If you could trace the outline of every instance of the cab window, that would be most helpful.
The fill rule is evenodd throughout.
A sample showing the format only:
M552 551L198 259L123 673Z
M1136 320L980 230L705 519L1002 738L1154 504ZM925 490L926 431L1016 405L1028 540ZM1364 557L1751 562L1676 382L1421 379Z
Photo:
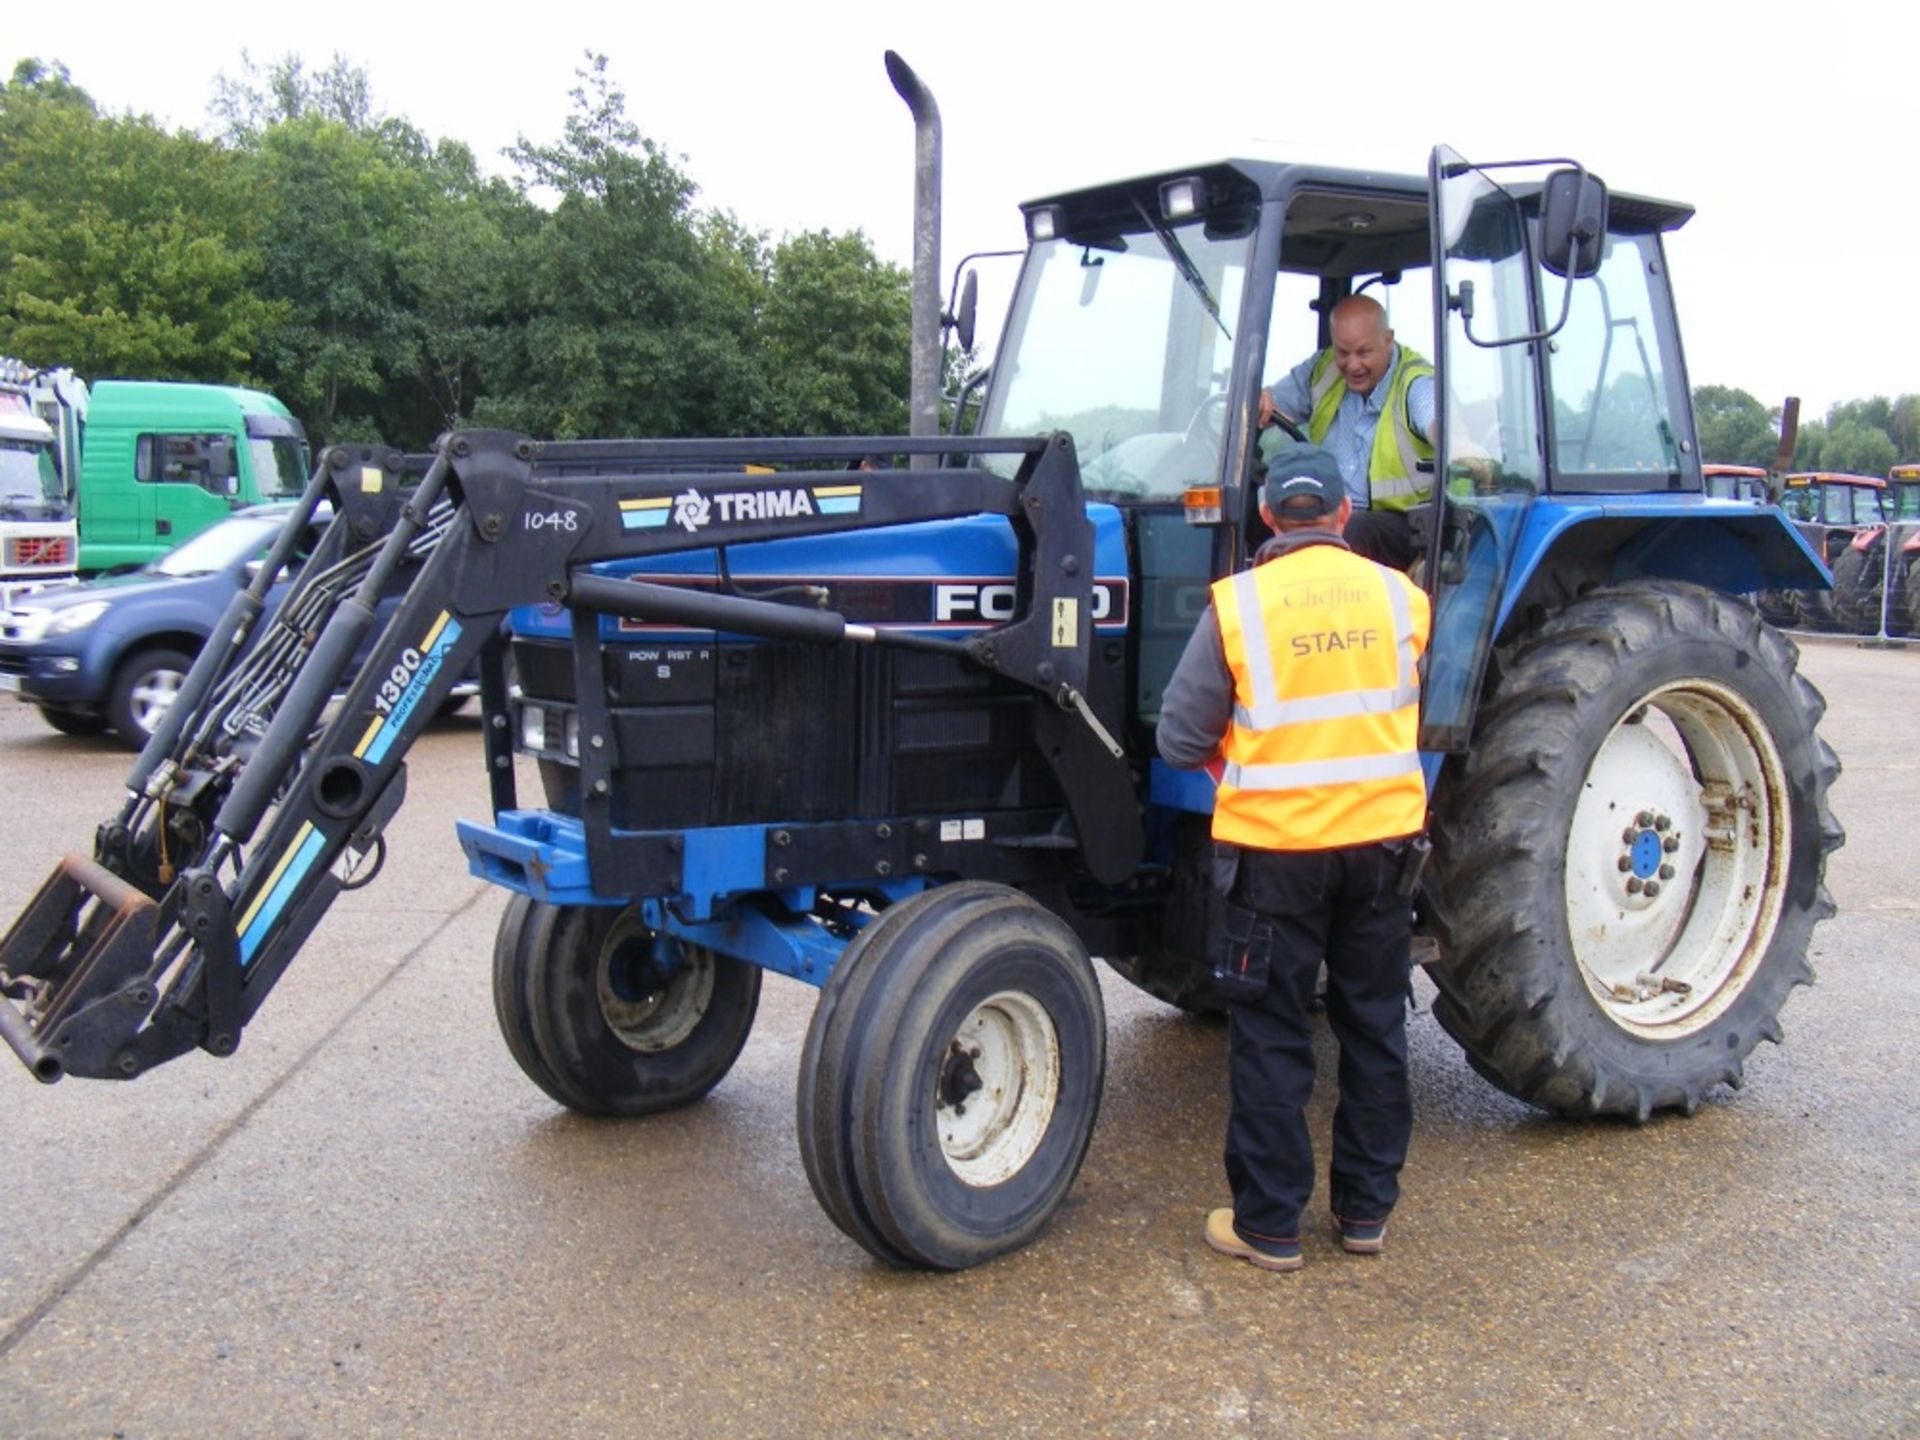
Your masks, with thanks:
M1655 237L1609 235L1606 253L1594 277L1574 284L1567 323L1547 347L1553 396L1554 446L1558 472L1565 477L1631 474L1665 477L1679 472L1672 380L1661 365L1664 348L1658 328L1661 313L1649 279L1660 256ZM1543 295L1558 296L1560 283L1544 277Z
M230 482L235 475L232 438L219 434L141 434L137 439L135 477L140 482L189 484L222 496L231 493Z

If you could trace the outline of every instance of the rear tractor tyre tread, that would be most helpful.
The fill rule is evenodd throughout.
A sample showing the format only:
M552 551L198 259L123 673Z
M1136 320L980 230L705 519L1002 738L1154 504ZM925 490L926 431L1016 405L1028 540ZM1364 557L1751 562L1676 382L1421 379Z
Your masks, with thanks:
M1745 602L1680 582L1655 581L1598 590L1547 621L1538 635L1506 651L1467 756L1449 761L1436 788L1431 824L1435 848L1427 886L1443 902L1429 911L1445 960L1429 970L1439 990L1435 1018L1464 1047L1475 1070L1521 1100L1566 1115L1616 1115L1639 1121L1669 1106L1691 1112L1714 1085L1739 1083L1743 1056L1778 1026L1777 1013L1793 986L1811 979L1805 952L1811 928L1833 908L1822 880L1827 855L1845 839L1827 804L1839 761L1815 731L1825 702L1796 671L1797 651ZM1594 996L1575 951L1568 915L1568 845L1573 815L1595 755L1620 720L1661 687L1691 677L1726 687L1766 721L1785 782L1790 840L1781 906L1763 958L1738 982L1742 988L1690 1031L1656 1039L1617 1023Z

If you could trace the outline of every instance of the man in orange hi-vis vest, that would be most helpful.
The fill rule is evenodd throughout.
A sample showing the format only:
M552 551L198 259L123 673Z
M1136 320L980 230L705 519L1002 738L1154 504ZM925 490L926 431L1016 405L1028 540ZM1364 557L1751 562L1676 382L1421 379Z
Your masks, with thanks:
M1431 629L1429 599L1406 575L1351 553L1341 534L1351 510L1337 462L1324 450L1306 448L1273 461L1266 478L1260 514L1276 535L1257 552L1254 568L1214 583L1211 602L1166 689L1158 731L1159 752L1171 764L1215 774L1215 879L1227 895L1225 933L1213 981L1230 1014L1230 1108L1225 1161L1234 1203L1209 1214L1204 1235L1213 1249L1273 1271L1301 1266L1300 1219L1314 1185L1313 1152L1304 1114L1315 1076L1309 1012L1320 964L1328 967L1327 1014L1340 1046L1339 1097L1333 1128L1329 1197L1340 1242L1348 1253L1380 1252L1412 1129L1404 1017L1410 969L1410 898L1424 841L1426 790L1417 745L1420 661Z

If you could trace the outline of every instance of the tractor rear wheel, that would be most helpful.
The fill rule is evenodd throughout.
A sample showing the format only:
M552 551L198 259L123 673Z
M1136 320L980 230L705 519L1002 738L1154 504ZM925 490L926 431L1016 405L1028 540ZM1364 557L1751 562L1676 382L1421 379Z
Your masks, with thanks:
M1838 628L1847 633L1866 635L1877 634L1880 628L1884 575L1885 543L1884 538L1866 550L1849 546L1833 567L1832 603L1838 619ZM1899 617L1890 614L1889 623L1895 623Z
M1099 988L1084 948L1066 924L1029 898L1002 885L964 881L899 902L855 939L829 979L803 1051L797 1094L802 1160L817 1197L839 1227L881 1260L947 1271L965 1268L1018 1248L1040 1233L1072 1185L1091 1139L1105 1070L1105 1023Z
M660 1111L698 1100L728 1072L745 1044L757 1007L763 973L757 966L657 933L643 923L638 907L556 906L516 896L505 911L497 934L493 980L496 1015L510 1052L523 1071L556 1101L583 1114L632 1116Z
M1813 925L1834 910L1823 881L1826 856L1845 840L1827 805L1839 761L1815 732L1825 701L1796 670L1797 651L1744 603L1691 584L1651 582L1593 591L1501 654L1469 754L1444 769L1432 803L1434 854L1425 907L1440 943L1435 1014L1484 1077L1520 1098L1560 1114L1618 1114L1640 1120L1665 1107L1692 1111L1716 1084L1740 1085L1745 1058L1760 1039L1780 1040L1779 1012L1791 988L1813 978L1805 953Z

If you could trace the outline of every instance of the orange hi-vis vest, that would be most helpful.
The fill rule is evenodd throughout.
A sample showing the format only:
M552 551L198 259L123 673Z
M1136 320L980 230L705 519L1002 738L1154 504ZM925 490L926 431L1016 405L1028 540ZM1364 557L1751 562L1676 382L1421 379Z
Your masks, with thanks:
M1225 765L1215 799L1213 837L1252 848L1286 851L1331 849L1418 834L1425 822L1426 788L1418 751L1418 661L1430 636L1430 601L1406 576L1332 545L1313 544L1216 582L1211 590L1236 702L1223 748Z

